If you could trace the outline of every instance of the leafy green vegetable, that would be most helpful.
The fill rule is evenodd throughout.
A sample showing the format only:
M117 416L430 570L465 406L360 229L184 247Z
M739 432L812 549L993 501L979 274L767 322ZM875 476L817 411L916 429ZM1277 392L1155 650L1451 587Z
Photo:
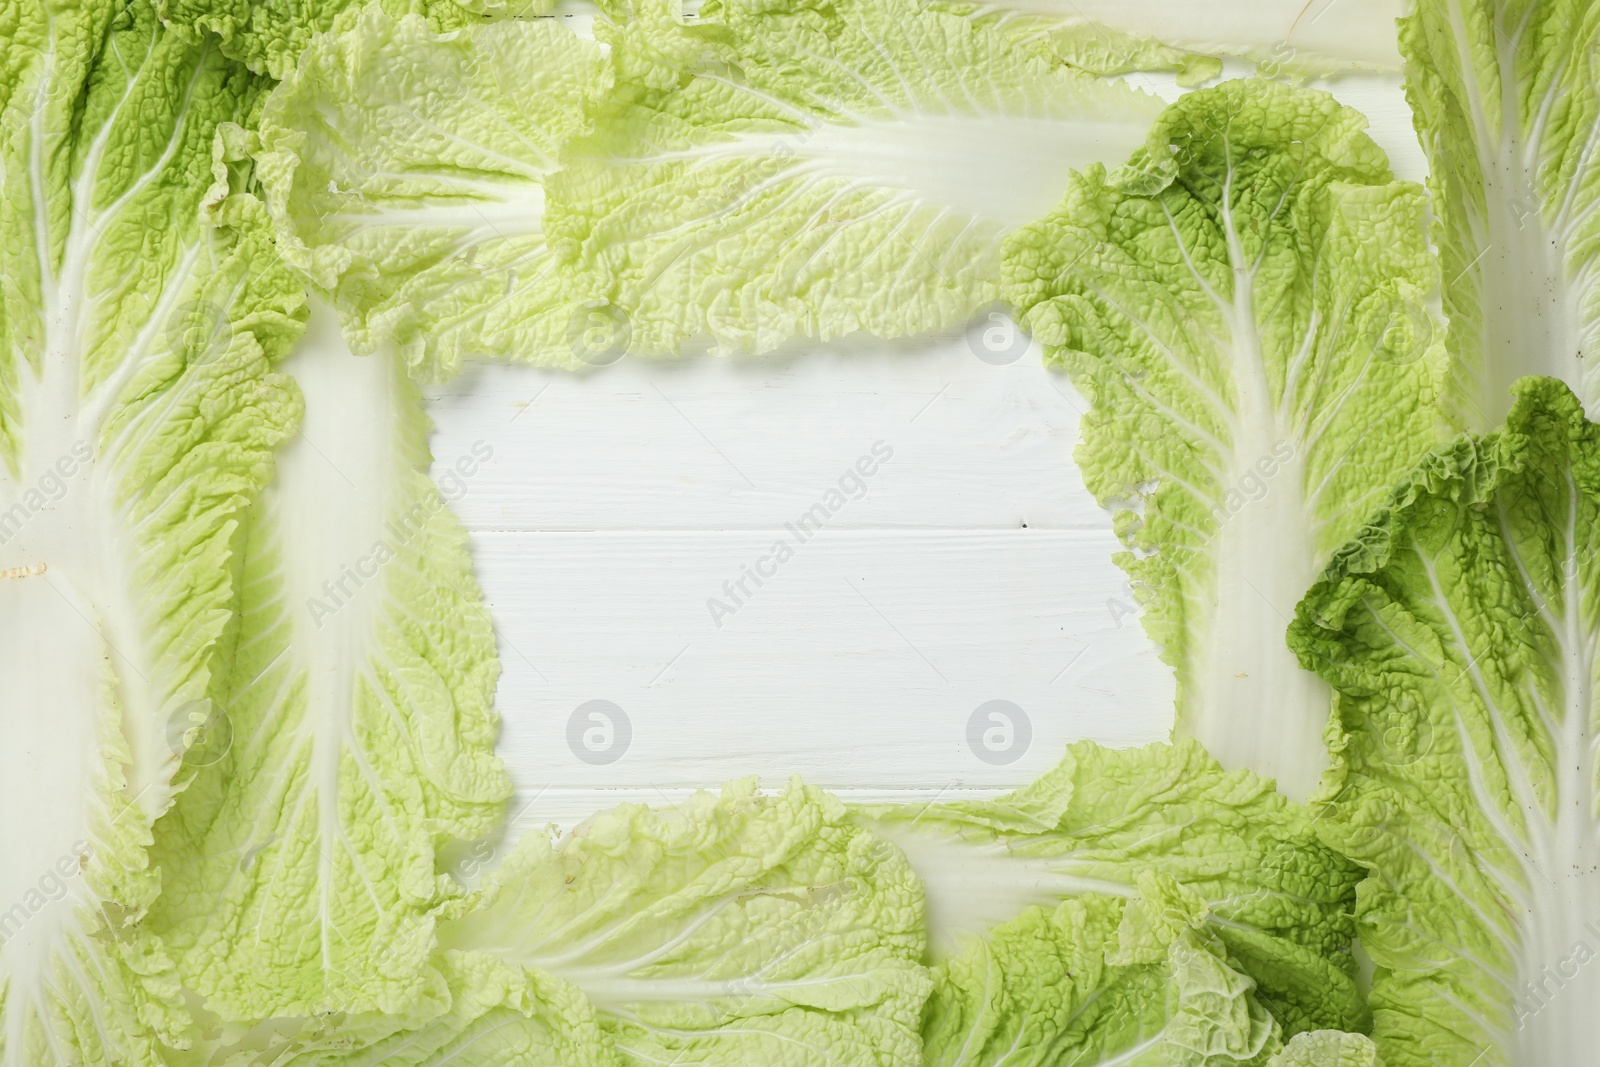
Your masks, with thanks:
M1050 209L1067 169L1101 159L1119 159L1140 142L1160 103L1123 85L1084 78L990 30L911 0L805 1L782 5L707 4L694 28L659 13L614 33L615 61L628 76L597 119L594 136L572 147L571 164L553 179L547 224L552 242L586 279L585 294L623 312L635 354L677 353L685 343L706 334L720 351L766 351L796 337L836 338L860 331L889 338L959 324L998 293L998 249L1004 234Z
M1594 75L1594 53L1600 42L1600 7L1582 0L1420 0L1402 24L1401 47L1406 58L1407 92L1418 133L1429 158L1430 175L1454 367L1451 395L1453 413L1462 426L1479 433L1498 427L1510 409L1512 382L1529 373L1562 378L1577 392L1592 415L1600 410L1600 384L1592 365L1600 313L1596 252L1600 245L1600 158L1594 147L1600 123L1600 83Z
M198 45L214 34L218 46L227 55L279 80L291 77L300 56L317 35L334 29L346 11L362 8L362 0L155 0L163 20L176 32ZM552 0L378 0L373 4L396 16L413 13L427 16L435 28L444 32L478 24L487 16L528 16L544 13L554 6Z
M936 970L934 990L926 1018L924 1063L932 1067L1039 1067L1064 1063L1082 1067L1100 1064L1198 1065L1259 1064L1280 1045L1278 1026L1253 995L1254 983L1233 969L1217 941L1194 926L1204 921L1204 906L1176 891L1164 902L1153 878L1145 886L1157 892L1132 902L1091 894L1064 902L1051 911L1033 906Z
M186 1052L169 1052L171 1067L485 1067L619 1067L621 1062L586 998L569 984L535 972L525 972L488 955L444 952L431 961L438 976L417 1009L404 1015L338 1015L268 1021L237 1034L224 1030Z
M1282 637L1295 603L1332 553L1440 433L1435 407L1444 360L1440 330L1426 303L1437 277L1424 232L1423 190L1393 178L1362 117L1324 94L1252 79L1189 94L1168 109L1127 166L1109 175L1098 165L1072 175L1061 207L1007 241L1006 290L1053 363L1062 365L1092 403L1076 455L1089 488L1115 515L1127 550L1118 557L1142 597L1144 624L1178 674L1178 732L1200 740L1224 765L1269 774L1291 798L1310 795L1327 760L1321 737L1329 712L1328 689L1297 666Z
M273 1020L251 1027L216 1027L189 1052L172 1052L173 1067L375 1067L379 1064L574 1067L668 1064L916 1067L921 1063L916 1025L929 989L918 882L898 852L850 825L838 800L797 783L781 796L761 796L752 780L730 784L719 798L702 792L671 814L629 805L601 813L556 843L539 833L526 836L478 898L448 903L425 992L404 1014L346 1014Z
M1431 454L1398 486L1391 503L1338 554L1302 604L1289 636L1306 666L1321 673L1337 690L1336 766L1328 787L1327 838L1373 871L1360 888L1363 944L1377 966L1372 994L1378 1047L1390 1067L1443 1063L1516 1065L1584 1062L1593 1052L1594 1006L1600 987L1600 827L1597 823L1595 682L1600 633L1596 531L1600 531L1600 428L1584 419L1579 401L1564 384L1549 378L1523 380L1504 431L1483 437L1463 437Z
M824 1062L852 1066L911 1067L920 1063L918 1020L929 989L918 880L899 852L851 825L839 800L797 783L777 797L761 797L751 780L729 784L719 797L701 793L668 815L629 805L599 814L556 845L530 834L511 855L476 904L439 928L443 948L484 954L568 982L589 997L625 1063L809 1067Z
M545 184L566 142L587 128L586 107L609 83L599 46L550 20L500 22L452 34L437 35L419 15L392 18L376 5L342 19L339 33L317 38L296 70L269 99L262 120L257 157L286 258L333 297L352 348L363 354L395 346L420 377L439 378L455 374L466 355L496 355L535 362L582 365L568 330L587 328L545 241Z
M219 726L193 757L206 766L158 828L155 854L165 879L148 924L174 946L184 983L226 1020L332 1012L412 1012L429 987L436 911L459 891L434 865L435 847L452 837L476 838L496 826L511 786L492 749L498 724L491 703L498 672L494 635L471 572L465 535L429 476L428 423L415 388L394 357L357 357L344 350L327 315L285 363L304 391L307 414L299 436L282 451L276 480L251 513L244 535L240 621L229 646L228 671L215 681ZM482 444L450 464L460 483L493 453Z
M157 1037L180 1039L188 1022L173 964L141 922L159 887L145 853L152 825L195 770L183 757L208 720L214 658L235 598L234 532L244 510L272 473L272 448L291 431L300 406L292 383L271 369L300 331L303 297L273 253L264 213L221 200L228 180L248 181L247 170L212 167L215 131L247 116L265 87L245 70L162 30L149 3L5 1L0 9L0 340L0 813L0 1063L8 1067L102 1067L151 1064Z
M1269 1067L1383 1067L1372 1040L1362 1035L1330 1031L1316 1031L1299 1034L1289 1042L1288 1046L1269 1063Z
M1111 74L1143 70L1177 69L1182 84L1198 84L1221 72L1220 56L1240 56L1258 61L1271 72L1306 76L1327 75L1352 67L1395 71L1401 65L1395 39L1395 22L1403 6L1396 0L1258 0L1244 3L1217 3L1205 0L1006 0L998 3L947 4L953 9L999 25L1015 35L1040 40L1064 60L1082 69Z
M1071 745L1061 765L1033 783L998 800L911 808L868 809L859 816L865 827L901 847L926 885L929 937L937 957L951 957L1032 907L1044 908L959 966L967 974L998 969L1006 983L1031 984L1036 973L1063 965L1050 949L1051 941L1080 940L1074 951L1094 954L1108 938L1076 934L1077 929L1118 922L1120 901L1096 903L1088 897L1190 899L1187 907L1209 950L1255 981L1259 998L1291 1033L1310 1028L1362 1029L1367 1020L1350 951L1359 868L1320 843L1306 813L1249 772L1226 772L1193 741L1117 752L1086 742ZM949 1010L974 1027L985 1025L981 1006L987 980L958 982L979 1003ZM1124 939L1152 925L1122 918ZM1173 933L1156 938L1157 964L1163 961ZM1068 1015L1059 1024L1097 1033L1085 1020ZM938 1044L960 1049L968 1037L952 1034ZM1140 979L1147 991L1165 986L1147 971ZM1085 978L1078 986L1086 994L1096 983ZM1082 898L1083 905L1063 911L1064 903Z

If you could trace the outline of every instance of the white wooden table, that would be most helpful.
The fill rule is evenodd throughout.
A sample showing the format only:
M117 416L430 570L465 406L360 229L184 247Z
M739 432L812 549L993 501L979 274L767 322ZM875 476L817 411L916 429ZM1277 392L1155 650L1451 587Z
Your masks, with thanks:
M518 786L513 833L550 822L566 826L624 799L662 805L744 774L778 787L793 773L856 800L992 794L1024 783L1053 765L1065 744L1083 738L1123 747L1165 738L1172 721L1172 677L1144 636L1120 569L1109 520L1085 490L1072 459L1083 400L1060 373L1044 370L1035 345L1007 366L980 361L965 336L804 346L771 358L650 363L628 360L583 375L483 365L430 395L436 463L450 464L482 440L494 453L453 506L471 531L476 563L501 640L501 751ZM1400 176L1421 181L1426 171L1397 79L1363 74L1322 85L1365 113ZM785 526L818 504L877 445L893 452L829 518L826 528L803 542ZM993 700L1010 701L1011 733L985 709L973 737L973 714ZM1168 78L1140 76L1138 82L1170 99L1179 92ZM794 554L780 563L771 548L782 538Z

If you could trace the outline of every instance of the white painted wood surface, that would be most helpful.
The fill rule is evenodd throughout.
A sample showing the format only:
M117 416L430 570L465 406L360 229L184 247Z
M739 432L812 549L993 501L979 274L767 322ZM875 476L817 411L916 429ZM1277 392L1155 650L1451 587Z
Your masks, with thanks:
M691 790L752 773L774 787L794 773L856 799L909 799L992 793L1024 783L1054 764L1066 742L1087 738L1122 747L1165 738L1172 722L1172 677L1144 636L1119 569L1109 520L1084 489L1072 459L1083 402L1061 374L1043 369L1036 345L1010 366L980 362L964 336L807 346L765 359L621 363L581 375L482 365L431 395L437 477L480 440L495 454L472 478L446 484L468 529L503 653L501 750L517 784L515 830L552 822L566 826L621 800L672 804ZM1426 174L1396 77L1352 76L1324 86L1365 113L1401 176L1419 180ZM1006 763L969 745L969 719L987 700L1011 701L1030 723L1032 738ZM804 544L788 528L877 445L894 453ZM750 578L740 605L725 591L782 540L794 551L758 589ZM590 717L571 735L579 706L599 699L623 709L631 738ZM1169 99L1177 93L1169 78L1137 79ZM714 619L711 597L737 610Z

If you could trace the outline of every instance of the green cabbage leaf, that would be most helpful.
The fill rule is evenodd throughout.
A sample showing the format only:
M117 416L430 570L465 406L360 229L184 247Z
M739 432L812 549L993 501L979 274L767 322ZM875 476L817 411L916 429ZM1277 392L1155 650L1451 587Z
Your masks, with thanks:
M1281 1052L1269 1062L1269 1067L1384 1067L1373 1040L1364 1035L1335 1031L1309 1031L1295 1036Z
M1032 907L938 967L924 1027L924 1063L932 1067L1039 1067L1056 1064L1221 1067L1238 1064L1264 1065L1280 1045L1280 1028L1254 994L1255 983L1232 966L1221 943L1203 931L1205 906L1196 896L1156 877L1145 878L1140 896L1131 900L1091 893L1065 901L1054 908Z
M673 1063L725 1067L754 1063L782 1067L835 1063L852 1067L914 1067L921 1063L919 1021L931 984L925 967L921 885L900 852L853 825L838 799L795 782L779 796L761 796L753 779L729 784L719 796L702 792L668 813L630 804L599 814L556 843L537 833L525 837L476 899L439 926L443 949L478 954L569 984L587 997L624 1064Z
M1180 84L1198 84L1221 73L1221 57L1240 57L1258 62L1265 73L1303 78L1334 75L1352 69L1395 71L1402 66L1394 28L1403 6L1396 0L1256 0L1240 3L1217 3L1210 0L1002 0L986 3L946 3L952 9L994 24L1021 39L1035 41L1077 68L1107 75L1148 70L1177 70Z
M626 327L628 352L645 355L676 354L688 343L707 338L718 352L762 352L796 338L833 339L856 333L896 337L960 325L999 294L999 248L1005 234L1051 209L1069 168L1122 157L1142 141L1160 102L1125 85L1086 78L979 25L911 0L843 0L839 3L707 4L691 27L649 6L644 17L611 32L620 85L553 183L548 223L552 241L583 279L585 300L602 302Z
M305 417L298 436L281 450L276 478L251 511L242 532L239 622L229 636L226 670L215 679L216 726L190 759L203 767L158 827L154 851L164 884L147 922L175 951L179 975L210 1011L230 1021L322 1013L413 1012L437 980L430 968L438 909L462 890L436 863L436 850L451 840L479 838L499 824L511 785L493 750L499 722L491 704L499 671L494 631L472 573L466 536L430 475L429 424L419 395L397 357L356 357L343 346L332 314L319 305L306 338L283 363L304 394ZM494 451L482 441L463 457L447 457L451 487L464 492Z
M1600 44L1600 8L1581 0L1419 0L1402 24L1401 45L1406 61L1406 90L1417 132L1427 154L1453 360L1450 396L1452 416L1464 428L1481 433L1500 427L1512 405L1511 385L1525 375L1548 375L1566 381L1592 414L1600 413L1600 379L1593 366L1600 320L1597 250L1600 246L1600 81L1596 75L1596 51Z
M186 1050L166 1050L169 1067L462 1067L621 1067L621 1063L591 1004L574 987L549 976L512 967L492 956L445 951L430 961L433 977L428 993L405 1014L333 1013L304 1017L282 1017L242 1026L216 1023Z
M1182 1019L1181 1005L1192 982L1209 991L1230 972L1230 1010L1250 1014L1258 1003L1290 1034L1310 1029L1361 1030L1369 1022L1353 959L1355 888L1364 872L1320 841L1309 815L1250 772L1226 772L1193 741L1113 751L1088 742L1071 745L1061 765L1021 790L992 801L864 809L856 814L863 826L903 849L926 886L928 937L945 979L933 997L941 1017L929 1042L950 1064L1004 1062L974 1055L978 1047L1001 1051L1024 1041L1045 1064L1055 1043L1111 1042L1106 1051L1124 1050L1161 1032L1150 1020ZM1084 1003L1127 1002L1103 1020L1070 1009L1047 976L1059 972ZM1253 1036L1255 1023L1221 1028L1240 1062L1271 1048ZM1129 955L1135 942L1148 942L1137 972L1098 971ZM1081 955L1090 962L1081 971L1071 961ZM1096 993L1126 983L1122 993ZM1188 965L1204 969L1203 982Z
M1062 366L1090 402L1076 456L1088 487L1113 514L1145 627L1177 674L1177 732L1200 741L1225 766L1266 774L1293 799L1311 795L1327 762L1323 738L1331 696L1319 678L1300 669L1283 638L1295 605L1330 556L1442 432L1436 405L1444 373L1443 331L1429 305L1438 277L1425 232L1424 190L1395 179L1361 116L1324 93L1251 79L1191 93L1170 107L1128 165L1110 174L1098 166L1073 174L1057 211L1011 236L1005 251L1007 293L1053 364Z
M1290 637L1306 666L1321 673L1337 691L1336 767L1325 793L1323 836L1372 871L1359 889L1362 944L1377 967L1371 996L1377 1045L1388 1067L1471 1062L1487 1067L1584 1062L1593 1052L1595 998L1600 994L1600 809L1597 805L1595 681L1600 640L1600 565L1595 552L1600 520L1600 428L1585 419L1578 398L1557 379L1525 378L1504 430L1482 437L1464 436L1431 454L1399 486L1390 502L1335 558L1301 605Z
M291 77L302 54L317 35L333 30L347 11L359 10L366 0L156 0L160 16L176 32L197 45L212 38L226 55L246 64L250 69L281 81ZM426 17L436 30L447 31L479 24L486 18L521 17L543 14L554 6L552 0L373 0L392 15L415 14Z
M198 769L189 755L216 717L210 696L238 593L238 526L273 470L273 448L293 431L301 403L292 382L273 369L302 329L303 293L273 252L266 213L225 196L250 173L213 160L218 133L247 118L268 86L212 49L192 47L162 28L150 3L6 1L0 8L0 337L0 813L0 1063L8 1067L147 1067L160 1040L182 1041L189 1025L174 963L145 923L160 879L146 853L154 823Z
M334 302L350 346L361 354L396 348L419 379L450 378L468 356L490 356L582 367L582 340L590 326L549 246L544 223L548 181L567 142L588 128L587 109L610 82L598 43L584 39L554 20L505 21L440 35L419 14L394 18L374 4L342 19L336 32L318 37L264 107L256 156L285 257Z

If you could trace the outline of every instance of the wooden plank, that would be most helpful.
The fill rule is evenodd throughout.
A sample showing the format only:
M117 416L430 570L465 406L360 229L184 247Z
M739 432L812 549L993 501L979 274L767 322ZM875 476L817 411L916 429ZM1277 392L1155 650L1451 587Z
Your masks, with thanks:
M586 375L502 366L476 366L433 398L438 474L482 443L493 452L454 506L470 528L499 530L670 529L777 528L811 506L880 441L894 456L835 522L850 527L1099 528L1104 519L1078 479L1071 457L1082 400L1061 373L1044 370L1036 347L1016 353L1015 363L995 367L976 358L963 335L896 344L859 342L762 359L653 363L631 359ZM984 321L983 328L1005 330L1009 324Z
M1086 738L1122 746L1161 739L1171 727L1171 676L1139 628L1121 573L1109 562L1115 541L1104 531L864 531L829 528L801 545L762 584L735 600L725 587L762 561L787 531L482 533L476 539L477 564L500 635L504 672L497 701L504 720L501 750L521 788L596 789L704 786L752 773L778 785L794 772L827 787L898 789L1019 786L1054 764L1066 742ZM1008 762L986 761L969 742L968 723L980 704L1011 700L1031 727L1031 736ZM619 706L631 727L623 755L610 762L590 762L569 729L576 714L599 751L617 743L580 706L599 699ZM708 599L733 609L712 612Z

